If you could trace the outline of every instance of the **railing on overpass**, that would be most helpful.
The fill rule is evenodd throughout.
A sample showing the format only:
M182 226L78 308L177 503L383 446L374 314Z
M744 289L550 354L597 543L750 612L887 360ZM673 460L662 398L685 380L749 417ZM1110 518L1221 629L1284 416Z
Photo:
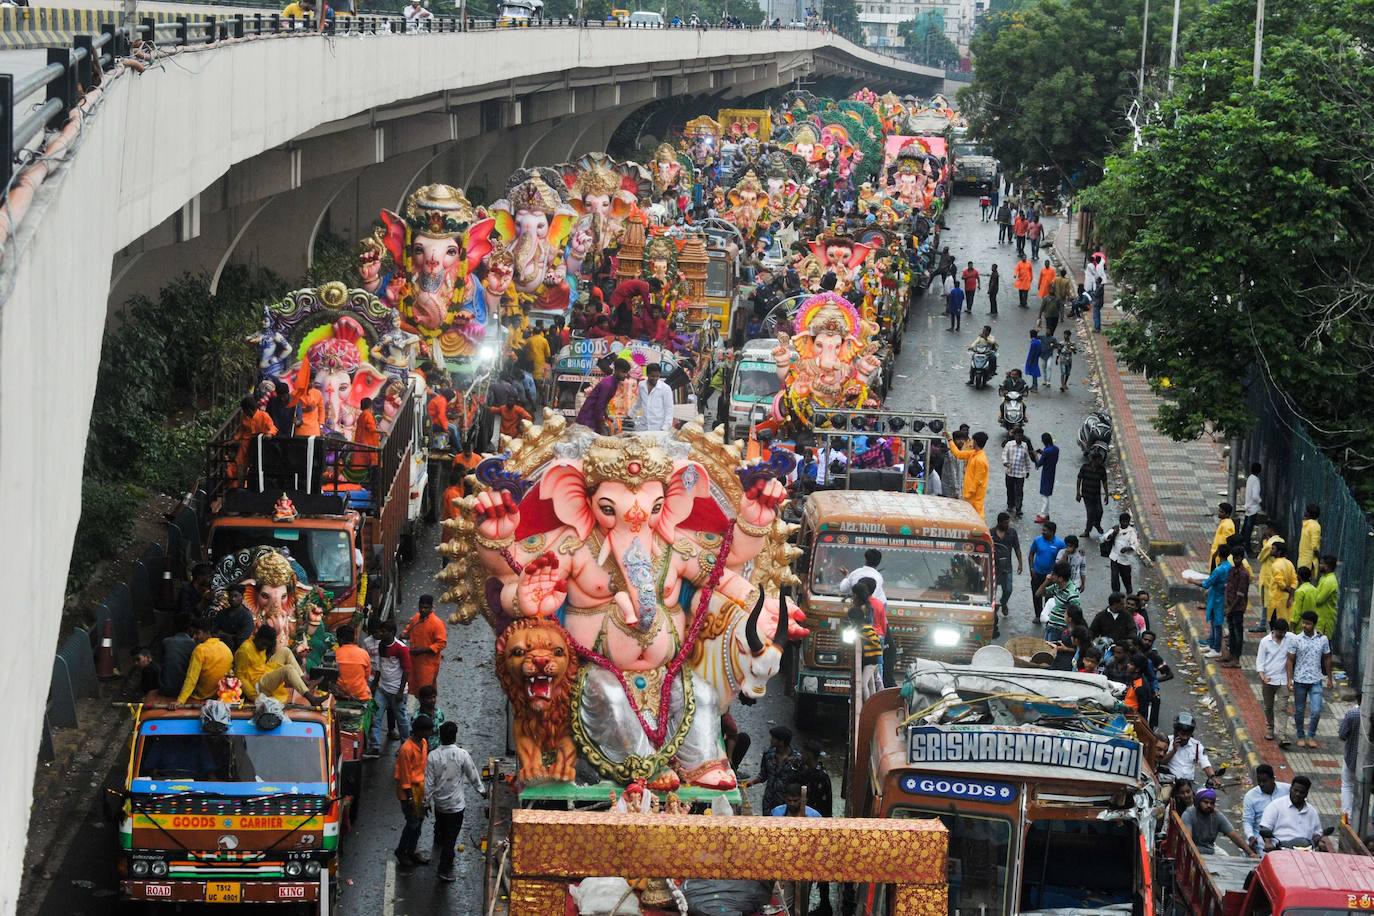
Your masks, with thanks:
M328 36L451 33L509 28L658 28L704 30L719 29L773 31L771 26L660 25L623 23L613 19L525 19L435 16L422 20L408 20L402 15L339 15L320 21L283 16L278 13L236 14L224 16L180 16L174 21L159 21L146 17L130 30L113 23L103 23L98 33L75 35L71 47L49 48L45 67L18 79L12 74L0 74L0 137L10 136L10 153L0 165L0 205L4 204L16 179L27 166L44 158L41 143L31 150L28 143L51 127L62 124L86 93L100 85L105 72L121 59L145 55L160 48L202 45L257 36L318 32ZM42 89L45 99L26 113L17 107Z

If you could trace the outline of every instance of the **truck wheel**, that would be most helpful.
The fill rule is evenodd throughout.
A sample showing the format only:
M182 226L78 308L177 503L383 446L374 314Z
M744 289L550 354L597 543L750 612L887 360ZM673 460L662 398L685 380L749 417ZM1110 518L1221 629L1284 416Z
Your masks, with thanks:
M819 716L820 697L810 694L797 694L795 698L795 704L794 721L798 728L808 732L815 729Z

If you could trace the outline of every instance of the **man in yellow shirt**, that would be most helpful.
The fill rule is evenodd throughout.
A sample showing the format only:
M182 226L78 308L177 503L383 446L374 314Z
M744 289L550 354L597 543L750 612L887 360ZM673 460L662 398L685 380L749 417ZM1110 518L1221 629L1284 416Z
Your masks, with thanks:
M1215 569L1219 561L1218 552L1220 548L1228 543L1229 539L1236 534L1236 528L1233 518L1234 507L1229 502L1221 502L1217 509L1218 523L1211 547L1210 560L1210 569Z
M314 4L313 0L294 0L282 10L280 15L283 19L292 17L303 20L312 16L314 12Z
M1260 603L1262 618L1259 623L1263 632L1268 632L1269 615L1267 611L1267 589L1270 584L1274 544L1287 544L1275 527L1272 521L1267 521L1261 529L1261 546L1256 558L1259 565L1259 571L1257 582L1260 592ZM1251 632L1261 632L1261 629L1252 629Z
M1293 602L1293 595L1298 586L1297 572L1292 562L1286 556L1287 551L1286 543L1276 535L1273 544L1266 542L1265 548L1271 554L1267 560L1267 579L1262 589L1263 605L1266 614L1270 620L1279 619L1287 620L1291 623L1290 607ZM1261 577L1264 581L1266 574L1262 566Z
M980 431L972 435L972 445L968 448L962 449L951 439L947 440L950 454L957 458L965 461L962 498L973 506L980 518L984 517L984 503L986 496L988 477L988 461L984 449L988 437L986 432Z
M242 643L234 656L234 670L241 683L245 699L255 702L260 692L260 684L276 699L284 702L289 698L288 685L304 696L309 696L309 689L303 679L297 660L289 648L277 645L276 629L271 624L262 624L256 631L253 638ZM285 672L273 679L267 676L282 668Z
M1309 568L1315 578L1321 547L1321 527L1318 520L1320 511L1316 504L1309 504L1306 508L1301 528L1297 562L1297 568Z
M542 381L546 374L547 366L551 353L551 348L542 326L536 326L535 332L526 340L526 351L529 355L533 369L533 374L538 381Z
M178 697L178 703L201 702L216 697L219 683L231 671L233 656L226 644L212 635L212 623L207 619L201 619L194 624L193 637L197 644L192 652L185 679Z

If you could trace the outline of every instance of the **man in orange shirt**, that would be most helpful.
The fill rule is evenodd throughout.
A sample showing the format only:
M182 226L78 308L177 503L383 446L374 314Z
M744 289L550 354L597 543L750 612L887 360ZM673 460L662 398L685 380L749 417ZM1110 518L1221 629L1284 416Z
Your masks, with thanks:
M1038 290L1039 297L1044 300L1049 294L1050 288L1057 275L1056 269L1052 266L1050 261L1046 259L1039 275Z
M1013 231L1015 238L1018 257L1024 256L1028 225L1029 225L1023 214L1018 209L1013 225Z
M432 722L428 716L421 714L412 722L410 736L398 750L393 774L396 784L396 792L404 818L404 824L395 853L399 865L402 869L429 864L429 858L416 851L426 811L425 774L428 751L427 740L432 733Z
M521 423L524 420L533 420L532 416L519 404L512 400L504 404L490 407L489 411L500 417L500 434L516 439L522 435Z
M241 419L235 438L239 443L231 476L238 479L247 475L249 447L252 440L259 435L272 436L277 435L277 429L267 412L261 409L257 400L246 396L241 402Z
M1028 308L1028 294L1032 284L1033 268L1023 253L1020 253L1013 272L1013 286L1018 291L1019 304L1020 308Z
M446 625L433 612L433 595L426 594L419 597L418 612L407 625L402 635L410 650L411 662L411 674L409 682L409 693L416 696L422 687L435 684L443 651L447 643Z
M360 411L355 422L354 441L355 445L380 448L380 437L376 417L372 410L373 400L365 397L360 404ZM377 464L377 454L373 452L361 452L356 459L356 467L371 467Z
M446 439L450 441L455 452L459 447L456 432L451 428L448 416L448 409L451 397L454 393L449 389L431 389L430 397L426 409L427 415L434 431L441 432Z

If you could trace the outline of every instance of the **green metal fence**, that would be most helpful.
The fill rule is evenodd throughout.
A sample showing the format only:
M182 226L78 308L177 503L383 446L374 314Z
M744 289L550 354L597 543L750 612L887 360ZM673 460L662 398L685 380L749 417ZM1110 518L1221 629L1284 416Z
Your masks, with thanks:
M1252 462L1260 462L1264 509L1295 552L1303 514L1308 503L1319 505L1322 530L1322 554L1332 554L1338 558L1337 576L1340 583L1339 615L1332 643L1355 687L1359 687L1368 649L1362 645L1374 595L1374 526L1331 460L1309 439L1304 422L1296 416L1285 400L1261 378L1253 378L1248 388L1248 404L1258 423L1239 447L1237 469L1243 478Z

